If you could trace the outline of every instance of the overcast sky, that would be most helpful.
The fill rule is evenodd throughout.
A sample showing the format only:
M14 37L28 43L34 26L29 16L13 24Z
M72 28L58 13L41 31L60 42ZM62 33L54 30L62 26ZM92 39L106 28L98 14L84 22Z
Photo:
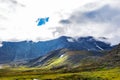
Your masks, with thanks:
M42 41L54 39L61 36L69 36L74 37L89 36L93 36L97 38L100 37L105 37L109 39L107 41L113 43L111 44L116 44L120 43L120 21L120 1L118 0L0 0L0 41L20 41L27 40L38 41ZM39 18L43 18L45 17L49 17L49 23L48 21L45 25L39 26L37 26L36 20Z

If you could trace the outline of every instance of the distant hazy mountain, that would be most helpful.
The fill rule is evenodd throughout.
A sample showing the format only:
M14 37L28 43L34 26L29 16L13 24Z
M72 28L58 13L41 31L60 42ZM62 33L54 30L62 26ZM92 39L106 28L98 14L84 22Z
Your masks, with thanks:
M52 51L53 51L65 48L71 50L79 50L94 51L106 50L110 50L112 47L108 44L104 42L97 40L90 36L88 37L81 37L76 40L76 39L69 37L61 36L63 37L60 37L56 39L48 41L35 42L29 41L13 42L4 42L2 43L3 45L4 46L0 47L0 63L5 63L13 61L19 61L28 60L32 59L37 58L46 54Z

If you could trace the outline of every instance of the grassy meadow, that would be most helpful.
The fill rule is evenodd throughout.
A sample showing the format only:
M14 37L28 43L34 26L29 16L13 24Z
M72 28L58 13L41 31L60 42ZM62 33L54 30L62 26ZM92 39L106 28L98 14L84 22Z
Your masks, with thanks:
M14 69L1 69L0 72L0 80L120 80L120 68L112 68L108 69L104 68L100 69L95 69L83 71L82 70L78 71L68 71L64 69L62 70L49 70L45 69L33 68L18 68Z

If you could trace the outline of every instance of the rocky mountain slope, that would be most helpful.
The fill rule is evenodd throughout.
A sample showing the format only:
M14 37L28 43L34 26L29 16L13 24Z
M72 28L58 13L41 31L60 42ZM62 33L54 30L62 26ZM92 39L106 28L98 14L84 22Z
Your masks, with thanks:
M32 60L27 63L28 66L29 64L29 67L37 67L52 68L56 69L63 68L68 67L66 68L71 68L83 66L88 65L86 66L93 67L109 67L120 66L120 45L117 46L111 50L109 51L100 51L98 52L82 50L76 50L62 49L53 51L42 57L35 59Z
M97 61L100 57L105 55L105 53L100 51L100 52L87 51L83 50L75 50L63 49L59 49L61 50L56 50L49 53L42 57L37 58L30 61L27 62L29 63L24 64L30 67L36 67L51 68L63 68L68 66L72 68L72 67L76 67L85 64L83 63L88 64L93 62L97 62Z
M102 56L101 63L102 65L109 66L120 66L120 44L113 49L107 53L107 56L106 54L103 58Z

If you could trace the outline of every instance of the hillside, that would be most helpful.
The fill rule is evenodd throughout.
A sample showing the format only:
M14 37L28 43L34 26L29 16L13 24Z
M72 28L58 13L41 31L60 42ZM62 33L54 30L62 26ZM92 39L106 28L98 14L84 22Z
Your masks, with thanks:
M63 49L59 49L61 50L56 50L49 53L42 57L37 58L30 61L26 64L24 64L30 67L35 67L50 68L62 68L70 66L68 67L71 68L79 66L85 64L90 64L94 62L98 62L97 61L100 57L105 55L104 52L95 52L91 51L79 50L75 50Z
M120 66L120 44L113 49L107 53L107 56L106 54L103 58L102 56L101 63L102 65L109 66Z
M58 69L65 68L65 67L68 68L73 68L82 66L86 66L87 68L86 64L87 65L91 67L96 66L96 67L100 67L101 65L101 67L116 66L120 66L120 45L117 46L111 50L109 51L96 51L98 52L92 51L80 50L76 50L62 49L53 51L45 55L45 56L34 59L28 62L27 65L29 65L29 67L35 67L50 68Z

